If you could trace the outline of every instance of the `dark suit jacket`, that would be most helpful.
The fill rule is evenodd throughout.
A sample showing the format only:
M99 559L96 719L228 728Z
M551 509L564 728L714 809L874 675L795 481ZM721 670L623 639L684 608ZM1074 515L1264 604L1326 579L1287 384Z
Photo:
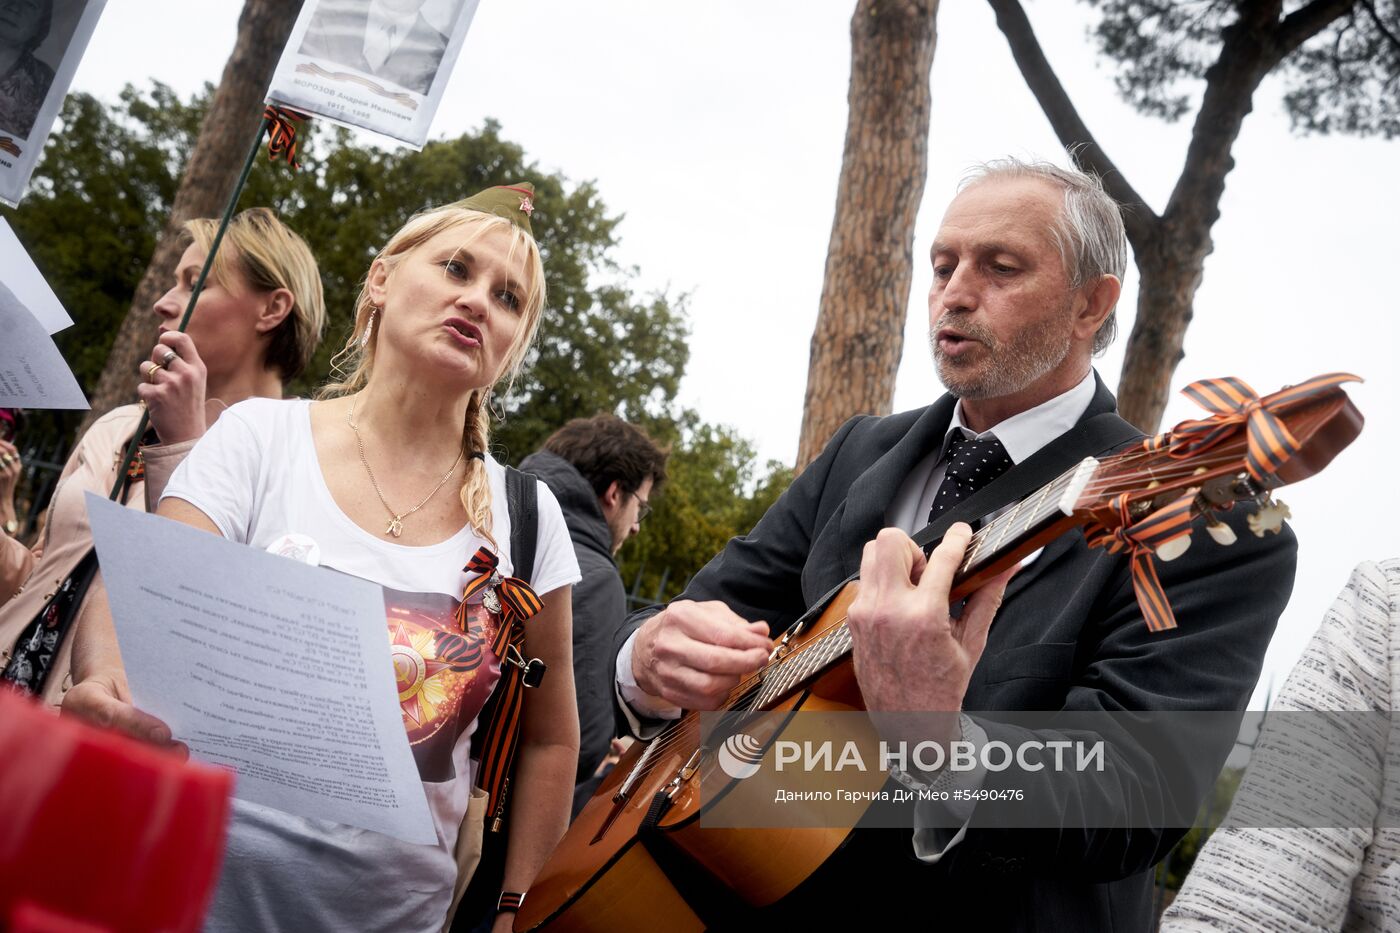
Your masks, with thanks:
M1060 537L1012 580L964 699L964 710L1242 710L1249 700L1276 622L1291 592L1297 548L1291 531L1261 540L1244 530L1243 509L1235 508L1229 519L1240 539L1227 549L1199 539L1184 557L1157 567L1180 626L1171 632L1148 633L1137 607L1126 558L1087 547L1079 531ZM914 860L909 830L859 830L835 863L846 867L839 886L820 875L800 893L798 909L829 922L848 905L857 921L901 918L918 928L960 921L989 930L1151 930L1151 870L1183 834L1173 829L978 830L975 813L969 834L934 866ZM692 580L682 599L723 601L746 619L767 621L779 633L816 600L858 569L862 547L881 529L889 501L919 460L943 441L956 401L946 395L928 408L881 418L859 417L847 423L748 535L734 540ZM1065 814L1087 805L1123 805L1162 793L1180 795L1191 812L1210 789L1229 752L1233 737L1181 737L1163 753L1188 778L1163 787L1151 755L1127 742L1114 744L1102 773L1087 776L1042 772L1016 775L1029 800L1050 800ZM1085 417L1117 410L1113 395L1100 383ZM984 724L990 739L1014 743L1024 736L1007 726ZM647 616L639 612L620 633L617 647Z
M408 34L378 70L372 69L364 56L363 49L368 20L369 0L322 0L305 33L299 52L307 56L329 60L384 79L421 94L427 93L446 49L447 38L419 16Z

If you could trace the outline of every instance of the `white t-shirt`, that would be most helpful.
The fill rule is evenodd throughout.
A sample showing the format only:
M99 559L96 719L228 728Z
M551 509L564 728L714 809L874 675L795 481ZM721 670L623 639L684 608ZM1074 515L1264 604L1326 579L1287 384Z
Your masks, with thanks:
M170 480L164 496L187 501L208 516L226 538L265 550L276 543L280 551L291 534L304 550L314 541L320 564L385 586L387 637L411 663L396 666L404 720L438 834L437 846L414 845L383 834L297 816L235 799L220 883L207 924L207 930L441 930L456 876L455 845L472 786L470 743L478 712L499 675L499 665L488 647L495 624L473 599L467 636L462 638L451 617L468 577L462 568L481 545L498 553L502 573L513 575L504 467L487 457L496 549L467 526L447 541L427 547L406 547L363 530L339 509L326 486L312 439L309 401L252 399L228 408L198 443ZM558 502L542 482L538 489L538 535L532 586L542 596L581 577Z

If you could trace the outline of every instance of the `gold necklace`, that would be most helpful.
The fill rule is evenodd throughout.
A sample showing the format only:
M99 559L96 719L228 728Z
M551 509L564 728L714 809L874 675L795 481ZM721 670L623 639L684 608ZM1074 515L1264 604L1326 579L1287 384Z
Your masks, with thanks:
M352 403L347 416L347 422L356 438L359 455L376 494L391 517L384 533L397 538L401 536L403 528L403 520L423 507L442 487L453 474L462 458L461 449L451 467L434 488L425 498L412 508L405 512L397 514L385 499L374 475L366 456L363 441L353 417L356 400L352 397Z

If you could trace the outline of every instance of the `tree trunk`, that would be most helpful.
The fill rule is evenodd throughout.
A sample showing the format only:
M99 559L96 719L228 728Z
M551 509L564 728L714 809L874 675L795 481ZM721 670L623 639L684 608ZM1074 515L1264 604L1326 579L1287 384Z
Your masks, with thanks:
M1171 380L1177 366L1184 357L1184 336L1192 315L1194 295L1201 280L1202 262L1185 264L1163 253L1177 244L1163 236L1150 252L1136 254L1139 277L1139 291L1135 323L1128 340L1117 392L1119 411L1123 418L1149 434L1155 433L1171 391Z
M155 301L173 284L175 269L183 249L180 236L185 220L221 215L240 173L251 141L262 119L262 101L279 58L299 12L300 4L281 0L246 0L239 22L236 45L228 61L175 196L172 211L134 295L132 305L117 332L80 433L98 417L116 406L134 401L140 362L150 354L156 335L156 321L151 310Z
M1254 20L1244 17L1224 30L1219 56L1206 73L1206 87L1193 129L1183 168L1150 244L1144 249L1134 244L1140 278L1138 312L1128 341L1117 393L1121 416L1150 435L1157 431L1171 391L1172 378L1184 355L1184 337L1192 315L1194 296L1203 278L1205 260L1214 248L1210 233L1219 216L1226 178L1235 165L1230 152L1252 107L1253 94L1273 64L1272 34L1277 24L1275 7L1265 3Z
M857 414L890 412L912 277L912 244L915 219L925 186L931 97L930 76L935 47L938 0L859 0L851 24L852 62L848 101L848 125L818 319L811 345L808 382L797 462L799 471L812 461L843 421Z

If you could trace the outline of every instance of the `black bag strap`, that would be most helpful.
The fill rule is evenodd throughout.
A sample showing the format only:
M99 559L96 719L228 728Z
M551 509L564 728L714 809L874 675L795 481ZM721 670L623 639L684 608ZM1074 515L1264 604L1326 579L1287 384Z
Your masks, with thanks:
M473 931L490 917L500 891L504 872L507 832L492 831L492 824L499 820L502 827L509 817L509 799L507 795L502 801L504 811L487 814L487 830L484 835L480 860L454 916L452 930ZM508 510L511 524L510 549L513 576L529 582L533 576L538 530L537 478L508 466L504 468ZM480 715L476 739L485 736L493 719L499 715L501 692L498 688L490 697ZM480 762L482 742L473 741L472 756Z
M527 582L532 581L538 532L537 478L533 475L506 465L505 470L506 489L511 528L511 557L514 576Z

